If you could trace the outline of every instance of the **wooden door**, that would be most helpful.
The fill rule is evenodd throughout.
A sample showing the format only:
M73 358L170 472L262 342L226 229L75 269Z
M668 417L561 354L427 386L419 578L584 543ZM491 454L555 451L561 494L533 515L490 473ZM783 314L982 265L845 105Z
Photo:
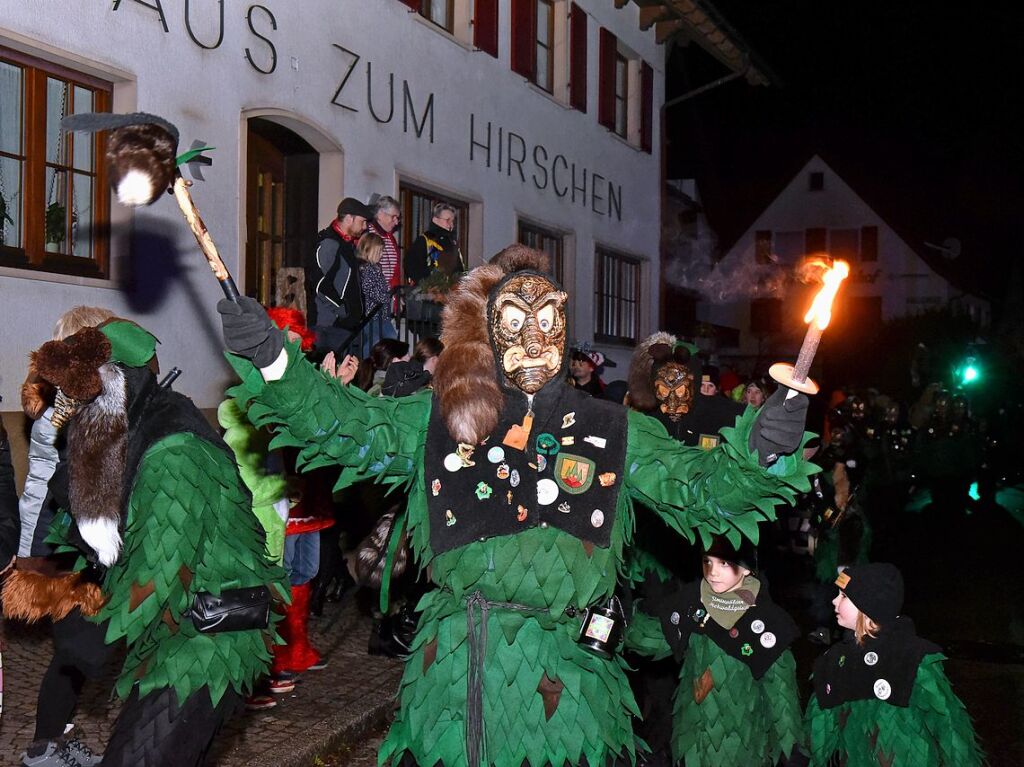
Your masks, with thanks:
M245 280L245 292L267 306L273 303L277 274L283 264L285 248L285 155L269 141L249 129L248 134L246 215L247 225Z

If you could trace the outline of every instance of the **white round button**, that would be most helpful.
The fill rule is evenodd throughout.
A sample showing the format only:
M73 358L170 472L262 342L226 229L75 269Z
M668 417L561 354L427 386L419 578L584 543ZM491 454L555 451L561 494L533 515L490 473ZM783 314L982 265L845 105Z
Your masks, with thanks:
M592 512L591 518L591 523L593 527L598 528L602 526L605 520L604 514L601 510L597 509Z
M892 690L890 685L886 679L879 679L874 682L873 690L876 697L881 700L886 700L891 696Z
M680 616L679 612L675 611L670 614L670 622L674 625L678 625L680 621Z
M488 461L492 463L499 463L504 459L505 453L502 447L498 446L494 446L489 449L487 455Z
M510 476L510 484L512 488L517 487L520 483L520 475L518 470L512 469Z
M865 664L872 666L876 665L878 661L878 656L876 652L872 651L865 654L864 659Z
M463 467L462 461L456 453L450 453L445 456L443 463L445 468L450 472L456 472Z
M776 643L776 636L771 632L766 632L761 635L760 641L761 645L765 648L772 648Z
M758 619L752 622L750 627L752 632L756 634L761 634L765 629L765 625L763 621Z
M546 478L537 482L537 497L539 505L550 505L556 500L559 493L558 487L554 480Z

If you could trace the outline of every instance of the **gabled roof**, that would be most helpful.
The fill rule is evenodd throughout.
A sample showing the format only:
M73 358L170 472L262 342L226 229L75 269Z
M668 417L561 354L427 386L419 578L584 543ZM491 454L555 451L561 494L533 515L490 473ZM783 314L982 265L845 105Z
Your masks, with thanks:
M898 180L880 170L881 164L846 162L839 153L823 150L806 152L799 156L799 162L791 165L789 171L780 175L774 184L766 185L763 193L748 202L745 214L736 215L724 226L716 230L720 239L720 250L723 255L729 252L770 206L790 185L799 180L799 174L817 156L852 189L933 271L958 288L975 295L984 296L975 275L969 270L941 257L936 250L927 247L925 243L940 243L952 233L939 205L924 205L917 189L901 189Z

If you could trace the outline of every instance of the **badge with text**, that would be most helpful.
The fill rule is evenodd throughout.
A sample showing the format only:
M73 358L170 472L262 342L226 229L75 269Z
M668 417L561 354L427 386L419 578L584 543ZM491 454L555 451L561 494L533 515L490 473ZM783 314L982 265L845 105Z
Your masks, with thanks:
M720 442L720 437L717 435L701 434L699 438L699 447L704 450L711 450L718 446Z
M594 461L581 456L561 452L556 459L555 470L555 480L562 489L571 494L581 494L590 488L596 472L596 467Z

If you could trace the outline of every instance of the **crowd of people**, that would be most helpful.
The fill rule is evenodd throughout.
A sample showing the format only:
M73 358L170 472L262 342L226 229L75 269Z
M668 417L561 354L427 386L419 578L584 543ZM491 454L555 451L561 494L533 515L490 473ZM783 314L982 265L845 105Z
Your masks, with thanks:
M636 346L625 380L603 383L599 373L612 363L587 345L572 347L566 333L568 294L553 280L546 254L513 244L469 272L453 234L456 212L443 202L434 207L431 226L401 255L394 237L400 207L384 196L371 208L352 198L343 199L307 265L308 315L239 296L217 305L236 382L217 411L221 433L159 373L154 336L131 319L89 306L72 308L31 358L21 404L33 424L25 490L16 499L6 439L0 439L0 496L5 616L50 623L55 653L39 690L35 735L21 758L26 767L201 764L223 721L244 703L260 709L330 662L310 643L309 618L351 591L375 620L367 651L405 658L397 712L379 752L381 764L430 766L676 764L722 767L777 764L978 766L983 760L969 717L944 674L939 647L919 637L903 612L904 580L894 565L868 562L862 534L853 557L837 554L821 567L837 626L817 633L830 646L815 664L811 697L801 703L792 648L802 635L784 605L774 602L755 543L790 506L815 508L823 553L829 530L840 537L872 482L855 474L882 459L888 468L878 485L906 480L892 451L927 452L909 481L927 483L943 498L955 473L938 468L933 454L978 445L963 409L937 390L910 416L868 421L868 404L851 395L830 417L820 445L806 430L808 397L715 367L693 344L659 331ZM115 692L124 702L101 758L70 729L84 679L102 676L117 642L127 647ZM420 331L414 347L397 338L394 286L405 281L404 322Z

